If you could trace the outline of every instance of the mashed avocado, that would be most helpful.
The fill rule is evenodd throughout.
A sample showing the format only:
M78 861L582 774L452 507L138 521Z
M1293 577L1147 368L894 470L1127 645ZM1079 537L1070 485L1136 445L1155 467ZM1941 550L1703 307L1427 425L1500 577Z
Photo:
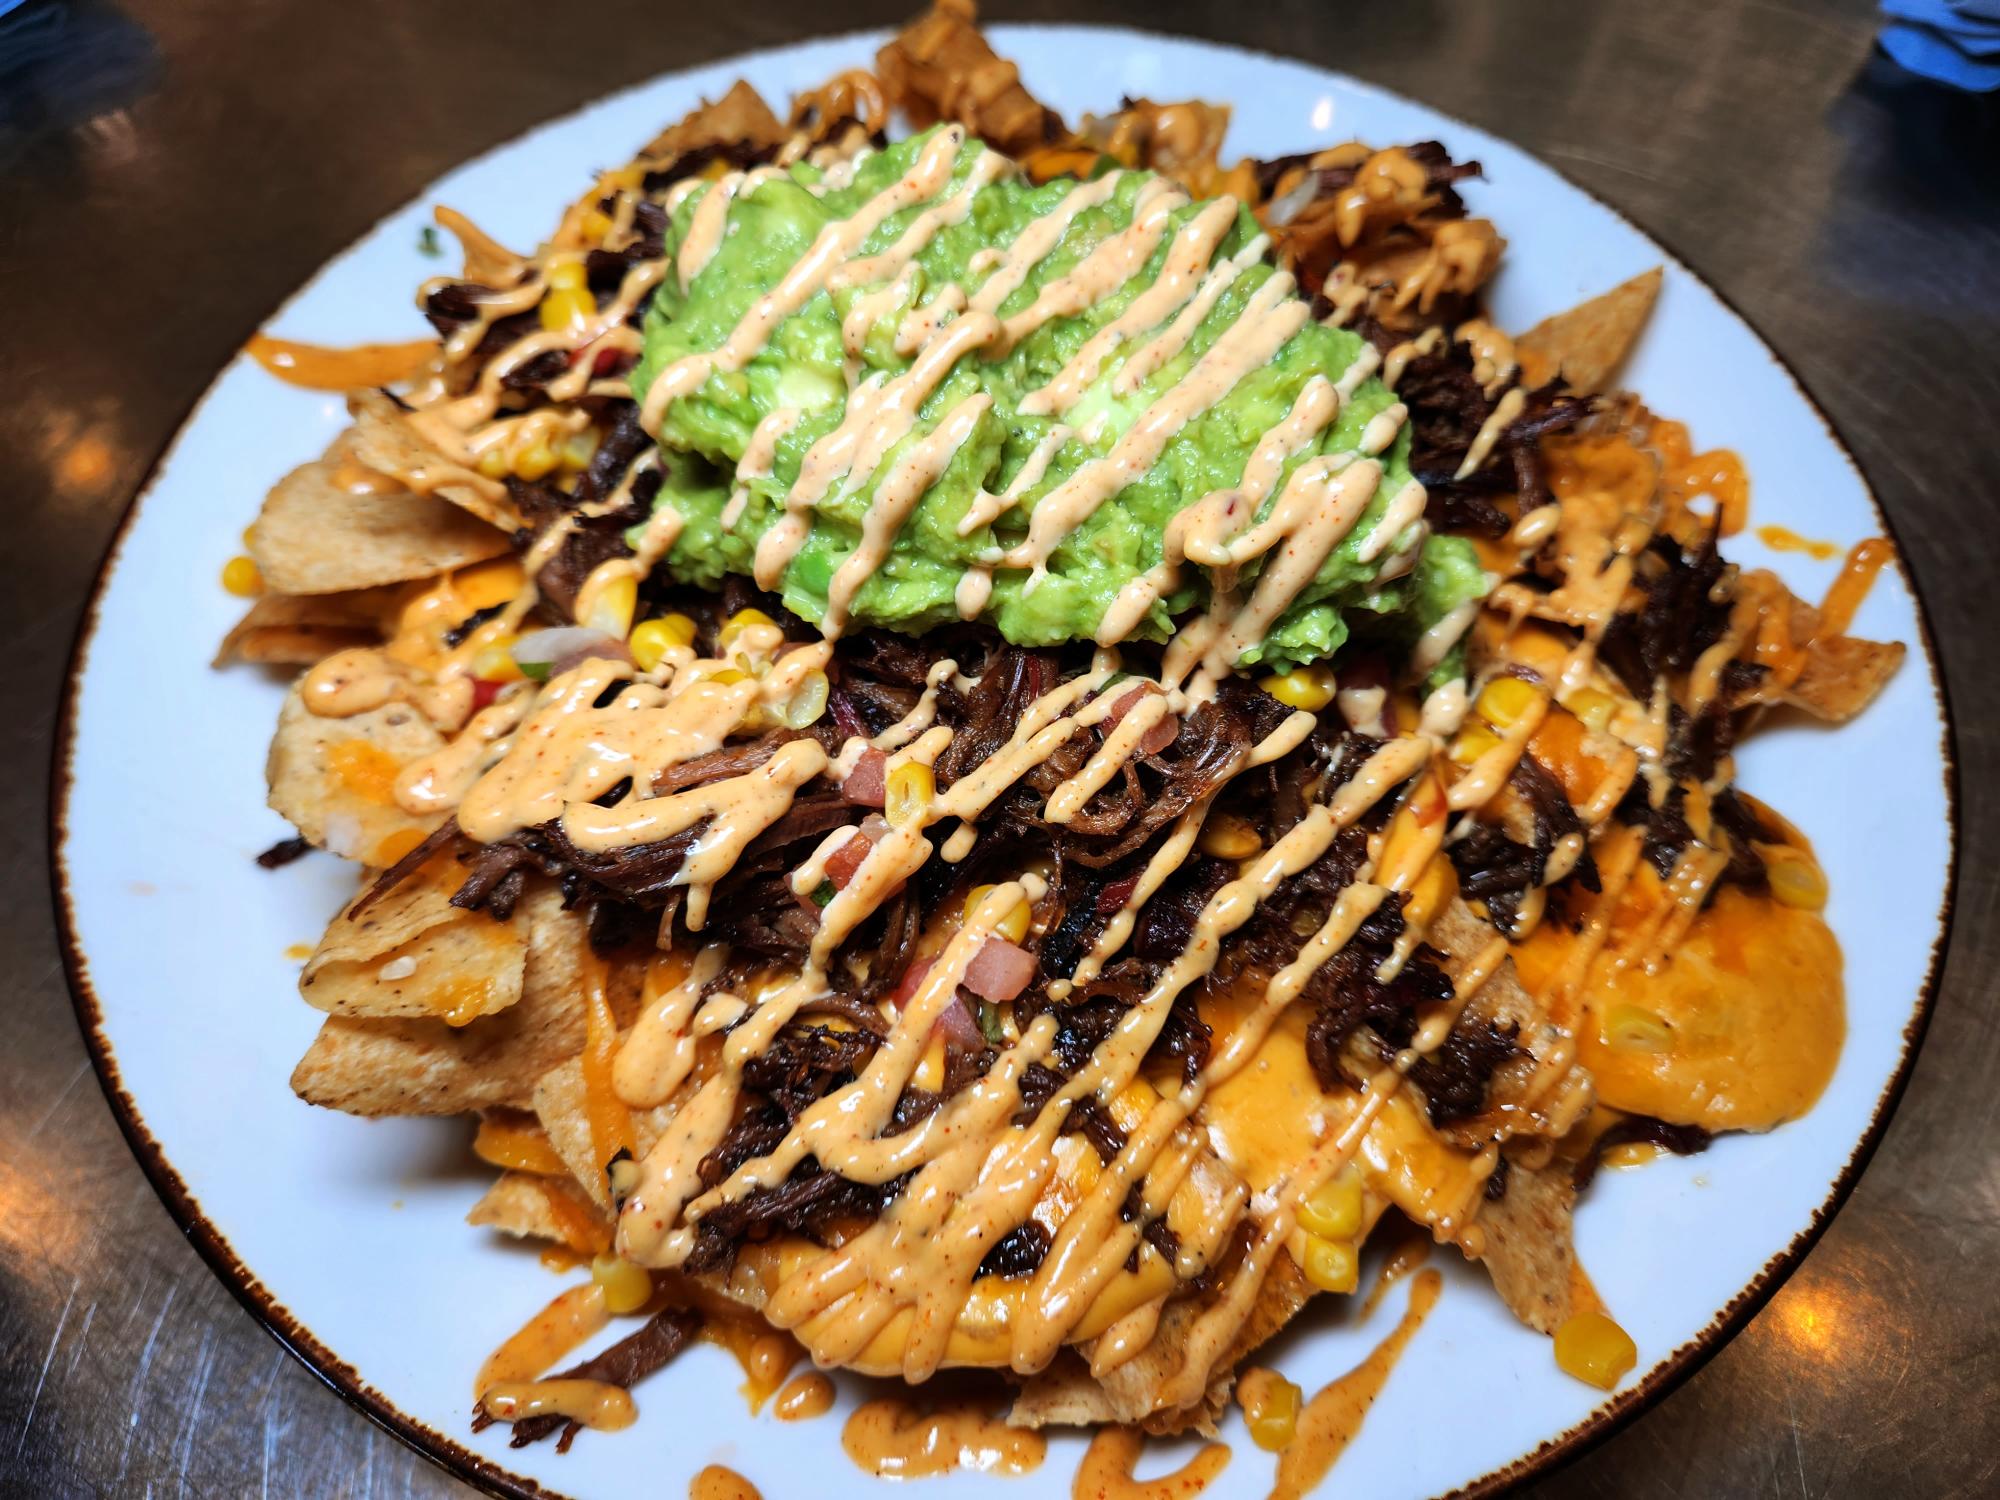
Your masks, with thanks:
M1119 344L1063 416L1024 414L1022 398L1050 383L1093 335L1117 318L1162 275L1175 234L1206 206L1182 202L1142 268L1080 311L1050 318L1006 350L967 353L919 406L912 427L869 473L849 473L810 512L810 528L784 568L779 591L792 612L823 622L834 572L856 548L884 477L960 403L981 394L991 399L906 517L851 603L852 621L914 633L960 618L957 591L965 574L1024 541L1037 505L1084 464L1101 456L1224 335L1275 270L1250 259L1201 316L1185 346L1127 394L1113 389L1119 369L1151 336L1143 331ZM857 384L907 372L914 354L896 349L896 332L913 309L980 290L996 258L1029 224L1059 210L1076 181L1032 185L978 166L985 146L968 140L942 193L889 215L859 246L863 256L892 247L920 214L982 173L966 214L929 237L902 277L819 291L779 322L742 369L719 368L659 414L667 478L658 503L677 506L687 523L665 566L683 581L713 587L727 574L750 575L758 539L780 521L809 449L840 426ZM982 615L1016 644L1045 645L1093 637L1118 591L1160 562L1169 519L1207 494L1239 485L1257 440L1283 421L1313 375L1339 380L1363 349L1359 335L1309 321L1167 441L1158 458L1062 538L1032 588L1025 568L995 567ZM669 270L648 311L636 393L685 356L712 353L809 250L826 225L847 219L910 171L930 132L865 158L841 186L804 163L745 187L727 207L726 231L684 288L672 264L712 183L677 204L668 229ZM1381 455L1385 474L1365 513L1242 663L1283 667L1332 655L1355 626L1408 639L1484 587L1476 556L1463 540L1428 537L1413 568L1406 554L1424 534L1416 521L1369 562L1360 545L1408 477L1406 430ZM1004 320L1132 222L1151 174L1127 171L1069 227L994 311ZM1317 455L1358 451L1364 427L1395 398L1373 377L1359 383L1335 420L1287 461L1283 473ZM961 536L958 524L980 495L1007 493L1058 420L1073 430L1038 477L996 519ZM1164 640L1175 617L1206 600L1210 580L1193 565L1129 634ZM767 476L734 478L760 423L781 409L799 414L772 450ZM1217 266L1257 237L1256 222L1240 211L1211 253ZM843 325L867 296L856 325L867 331L857 353L843 345ZM1379 575L1402 552L1400 577ZM1247 587L1263 559L1243 568Z

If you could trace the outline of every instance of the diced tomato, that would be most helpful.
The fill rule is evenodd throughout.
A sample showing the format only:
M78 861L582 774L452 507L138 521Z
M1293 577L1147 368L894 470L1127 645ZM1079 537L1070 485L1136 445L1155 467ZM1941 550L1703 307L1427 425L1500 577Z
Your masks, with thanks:
M884 807L886 799L886 753L872 748L864 753L841 784L842 795L850 802L861 806Z
M481 679L473 679L473 708L475 713L494 702L504 684L500 682Z
M1168 713L1141 738L1138 748L1141 754L1156 755L1173 744L1178 737L1180 726L1179 717ZM1118 723L1154 689L1143 683L1132 688L1115 703L1102 724L1103 733L1108 736Z
M1131 897L1139 881L1139 874L1134 874L1108 884L1099 892L1096 903L1096 914L1101 917L1109 917L1119 911Z
M866 836L857 831L829 857L825 865L825 875L837 889L844 889L874 846Z
M934 959L923 959L912 963L890 998L890 1003L895 1010L905 1009L916 995L934 964Z

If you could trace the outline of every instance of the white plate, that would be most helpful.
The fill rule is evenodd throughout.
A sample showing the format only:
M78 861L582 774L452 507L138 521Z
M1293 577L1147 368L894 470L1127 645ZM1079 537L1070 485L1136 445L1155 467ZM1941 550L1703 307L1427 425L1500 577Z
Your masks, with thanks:
M320 1017L296 999L288 946L312 940L353 883L349 869L323 857L268 875L250 857L289 831L263 804L263 757L282 687L251 669L212 672L205 664L240 608L213 583L267 486L344 425L342 401L280 385L242 357L221 374L159 465L114 548L78 648L59 777L57 874L80 1012L116 1109L163 1196L246 1304L344 1394L434 1458L501 1493L626 1494L635 1475L664 1496L708 1461L735 1466L773 1496L877 1491L840 1453L838 1415L795 1426L747 1416L729 1357L701 1346L640 1389L641 1423L627 1433L510 1452L504 1428L469 1434L470 1377L482 1356L558 1288L534 1258L460 1222L484 1186L459 1122L364 1122L303 1105L286 1084ZM1945 920L1953 846L1944 701L1906 574L1885 571L1855 625L1861 635L1910 642L1914 654L1876 706L1837 735L1800 724L1762 734L1740 756L1741 778L1810 834L1833 881L1828 915L1846 950L1851 1033L1835 1079L1809 1118L1767 1136L1724 1139L1703 1156L1603 1175L1577 1219L1582 1258L1641 1351L1641 1368L1610 1398L1559 1375L1547 1341L1515 1325L1477 1272L1451 1266L1444 1296L1336 1473L1341 1492L1389 1498L1496 1483L1547 1463L1641 1406L1730 1334L1796 1261L1846 1191L1884 1123L1920 1037ZM1614 213L1513 147L1421 106L1298 64L1205 44L1098 29L998 27L993 38L1035 93L1072 118L1131 96L1224 100L1236 110L1229 151L1269 155L1357 137L1385 144L1434 137L1487 171L1465 194L1511 241L1495 297L1498 322L1517 329L1657 263L1667 264L1666 291L1628 377L1656 409L1687 421L1698 443L1736 448L1754 478L1753 518L1848 543L1884 528L1864 482L1823 420L1768 349L1707 287ZM421 334L412 288L440 268L416 249L431 203L458 206L507 243L534 244L582 183L740 74L777 101L873 54L874 37L815 42L656 81L534 131L451 174L327 266L270 324L279 335L341 344ZM1309 1389L1352 1366L1402 1311L1400 1289L1363 1328L1316 1316L1284 1338L1282 1366ZM1011 1482L964 1476L931 1487L941 1494L1067 1495L1081 1440L1061 1438L1036 1476ZM1273 1468L1231 1419L1234 1458L1212 1495L1261 1495ZM1817 597L1834 565L1766 554L1748 535L1732 551ZM1452 1391L1450 1424L1438 1426L1438 1390Z

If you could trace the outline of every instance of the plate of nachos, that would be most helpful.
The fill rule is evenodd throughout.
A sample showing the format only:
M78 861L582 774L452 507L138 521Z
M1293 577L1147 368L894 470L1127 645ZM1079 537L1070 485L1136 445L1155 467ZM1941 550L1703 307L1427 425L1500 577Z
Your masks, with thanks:
M57 882L81 1016L119 1116L167 1201L242 1300L343 1394L442 1464L498 1495L873 1493L881 1481L934 1477L943 1493L1423 1495L1499 1487L1609 1431L1721 1343L1801 1257L1866 1160L1919 1041L1947 916L1953 836L1946 717L1917 602L1863 478L1783 365L1703 283L1614 213L1500 140L1345 78L1223 47L1092 28L994 28L947 0L896 34L814 42L656 81L544 127L458 170L329 264L216 381L132 508L79 647L59 771Z

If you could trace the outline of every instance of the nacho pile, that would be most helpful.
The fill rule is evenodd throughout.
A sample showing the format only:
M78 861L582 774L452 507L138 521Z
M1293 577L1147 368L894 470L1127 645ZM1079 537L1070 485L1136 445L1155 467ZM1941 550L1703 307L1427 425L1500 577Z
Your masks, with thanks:
M1482 314L1505 241L1457 191L1478 170L1431 142L1338 146L1225 165L1226 104L1136 101L1072 127L1034 99L958 4L942 3L855 71L776 110L742 83L591 184L532 255L496 244L447 209L466 267L419 292L440 345L409 383L351 392L352 427L273 488L247 538L265 584L221 658L298 668L269 756L270 805L361 877L300 976L325 1025L292 1077L303 1100L363 1115L468 1115L497 1178L470 1221L594 1260L594 1277L480 1374L480 1420L516 1420L516 1441L632 1420L628 1387L673 1356L700 1324L783 1331L820 1365L920 1383L951 1367L987 1371L1013 1388L1011 1422L1213 1432L1246 1357L1317 1296L1355 1292L1363 1244L1388 1220L1487 1267L1497 1295L1583 1378L1613 1383L1633 1356L1575 1331L1609 1324L1569 1238L1576 1193L1600 1160L1777 1126L1810 1108L1837 1060L1845 1023L1824 880L1803 837L1735 783L1732 748L1772 708L1846 720L1880 691L1903 651L1845 634L1886 546L1862 543L1821 605L1721 557L1749 502L1743 470L1616 386L1659 290L1655 270L1513 338ZM612 1315L652 1316L613 1354L540 1379ZM946 598L896 616L891 589L942 576ZM786 250L773 216L789 196L807 230ZM950 490L980 431L988 466ZM1051 612L1073 585L1087 624ZM1004 388L990 363L1029 349Z

